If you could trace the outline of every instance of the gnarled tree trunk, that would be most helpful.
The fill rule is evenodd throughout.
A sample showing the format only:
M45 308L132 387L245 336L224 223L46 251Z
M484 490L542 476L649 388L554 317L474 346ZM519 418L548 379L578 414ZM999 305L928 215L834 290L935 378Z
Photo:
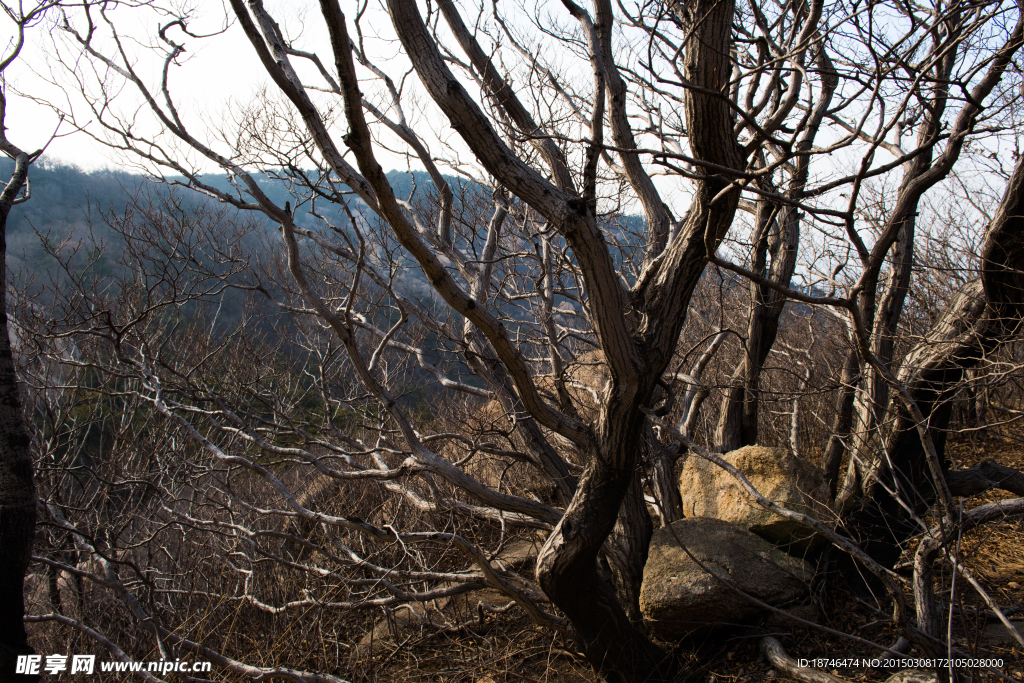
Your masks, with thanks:
M1024 163L1022 159L1013 173L998 211L990 223L982 250L981 279L970 282L959 291L942 317L926 337L906 358L897 379L905 386L926 420L925 430L945 468L945 445L953 398L968 370L974 368L997 344L1019 333L1024 313L1024 208ZM890 410L897 415L896 423L884 446L889 458L879 458L872 473L863 504L851 517L849 526L861 539L865 550L882 563L892 566L899 557L902 543L917 530L909 512L900 503L919 514L936 500L937 490L927 463L925 447L918 425L897 396L891 401Z

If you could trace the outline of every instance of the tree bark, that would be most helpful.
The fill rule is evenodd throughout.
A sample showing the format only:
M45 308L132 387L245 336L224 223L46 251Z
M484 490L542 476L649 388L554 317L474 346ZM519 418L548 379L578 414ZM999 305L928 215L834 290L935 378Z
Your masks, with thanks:
M16 156L14 173L0 197L0 559L0 632L0 681L26 681L39 678L14 674L17 656L34 653L28 644L23 619L25 614L24 595L24 579L31 557L36 525L36 499L30 441L23 417L21 399L9 331L6 296L6 228L8 215L17 196L28 178L29 155L22 153Z
M929 334L906 358L897 379L905 386L927 421L926 432L933 442L944 467L946 433L952 409L952 400L968 370L974 368L999 343L1019 333L1024 312L1024 199L1024 163L1022 159L1014 170L1000 206L990 224L982 250L981 278L969 283L957 293L947 310ZM884 445L889 459L879 458L870 481L866 483L867 495L859 509L851 516L848 525L863 541L863 549L881 563L892 567L900 555L902 543L916 531L915 523L901 502L916 513L924 512L938 495L927 464L924 445L917 425L897 397L891 401L890 410L896 417L895 427Z
M639 599L644 567L646 563L650 541L653 534L653 524L644 499L641 476L638 470L619 509L618 518L605 544L603 554L611 572L611 579L621 604L634 627L642 629L643 620L639 604Z
M765 285L752 282L750 286L752 300L743 362L736 372L736 383L724 394L716 438L719 452L728 452L741 447L758 443L758 429L761 377L765 362L777 337L780 319L786 299L777 291ZM795 267L799 236L799 214L794 210L787 210L781 220L777 220L778 204L762 200L758 205L758 235L754 243L753 272L788 287ZM764 190L775 191L771 186L762 186Z
M830 431L830 435L822 461L822 465L832 498L842 497L838 490L841 469L844 456L847 451L847 441L852 430L855 392L860 379L860 369L859 354L853 349L847 353L841 375L839 391L835 401L834 415Z

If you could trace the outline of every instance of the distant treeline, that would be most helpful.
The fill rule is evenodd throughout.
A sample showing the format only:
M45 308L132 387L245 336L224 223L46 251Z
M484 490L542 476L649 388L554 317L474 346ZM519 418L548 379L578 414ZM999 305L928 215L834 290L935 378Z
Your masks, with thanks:
M88 172L73 166L42 161L31 167L29 179L30 200L14 207L7 224L7 266L12 275L21 272L38 274L48 272L55 265L44 249L43 238L55 245L70 239L70 244L82 240L90 243L93 237L104 241L112 237L99 218L102 212L122 213L131 198L144 189L166 191L166 187L146 177L124 171L105 170ZM399 197L406 199L415 191L418 197L434 189L429 177L424 172L406 173L392 171L389 175ZM260 173L257 178L264 192L274 201L282 205L289 200L296 203L288 183ZM203 178L211 185L224 191L231 188L226 175L212 174ZM297 208L296 217L300 223L312 223L308 204ZM3 158L0 162L0 175L8 178L13 168L13 161ZM340 212L334 207L320 205L316 209L329 217ZM193 200L198 202L211 201L196 193Z

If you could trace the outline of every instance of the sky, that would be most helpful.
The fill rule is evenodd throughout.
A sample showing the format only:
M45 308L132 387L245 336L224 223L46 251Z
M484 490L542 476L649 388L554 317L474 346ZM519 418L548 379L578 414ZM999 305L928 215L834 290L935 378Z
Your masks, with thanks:
M9 90L8 121L10 139L26 150L36 150L49 141L45 159L91 169L124 167L125 159L75 129L66 121L58 127L59 119L53 109L31 99L46 100L80 115L87 112L79 87L62 63L79 59L80 50L58 26L60 15L52 12L49 18L31 31L21 57L8 71ZM175 27L167 32L172 39L185 44L187 52L179 67L171 68L171 90L183 119L203 142L212 142L209 132L249 105L261 110L264 86L271 97L283 97L264 71L251 44L233 18L231 8L214 2L200 3L193 13L187 28L194 34L219 34L203 39L188 37ZM335 72L326 29L316 7L306 10L293 0L266 0L265 5L297 48L317 52L330 72ZM139 72L154 91L158 85L162 60L155 58L145 41L157 41L157 27L168 19L134 9L114 9L109 13L122 34L126 51L137 61ZM397 81L408 68L408 63L394 42L390 19L378 2L370 2L360 19L367 52L374 55L374 62ZM122 116L136 119L141 131L152 133L153 114L141 110L143 101L121 75L111 74L105 81L110 90L119 89L116 101ZM460 148L465 161L473 158L447 126L433 123L417 128L430 147L441 139ZM327 85L310 61L295 57L291 61L306 85ZM391 154L378 146L379 161L387 168L406 169L411 163L405 154ZM406 109L406 115L422 120L440 116L431 103ZM353 32L356 3L349 1L341 3ZM319 105L341 107L336 97L314 94ZM414 75L404 83L407 93L421 88ZM216 167L192 154L193 161L211 172ZM333 128L339 147L344 125L342 121ZM2 27L6 34L0 40L9 37L13 26L9 22ZM416 98L421 105L429 100L421 91ZM113 55L113 44L108 41L104 51ZM93 123L86 128L102 134ZM86 26L79 15L76 27ZM16 90L31 97L17 97Z
M31 29L22 57L8 69L8 137L22 149L33 151L46 144L56 129L59 136L48 143L46 161L71 164L86 170L125 167L130 158L122 157L63 122L59 127L57 113L30 97L50 101L80 113L87 110L65 68L59 62L58 48L66 59L77 57L77 47L69 43L60 30L57 13ZM256 112L266 109L261 88L269 81L241 27L229 20L230 8L208 0L197 5L188 27L193 34L224 33L207 39L187 38L175 27L167 34L185 43L188 51L180 66L172 69L172 90L183 118L203 142L213 142L212 132L248 105ZM138 58L139 69L150 86L158 85L161 61L152 59L146 41L155 41L161 17L133 9L111 10L111 15L126 38L123 43L127 52ZM301 48L318 51L330 71L334 71L326 31L314 7L306 17L294 0L265 0L270 13L282 23L283 32ZM138 111L143 105L134 89L115 73L104 81L112 91L119 90L117 101L122 116L137 120L138 130L145 135L154 132L152 114ZM430 126L416 128L422 134L435 136L428 146L443 138L454 146L463 162L473 157L437 113L429 99L420 92L419 98ZM407 65L395 44L380 37L366 35L380 66L398 79ZM361 21L364 32L390 34L390 19L374 2ZM654 181L680 215L688 202L676 179L661 176ZM829 174L844 173L857 162L857 147L833 156L832 168L817 166L818 181ZM378 145L379 160L386 169L407 169L408 159L400 154L389 154ZM322 83L322 78L307 60L292 60L306 84ZM210 162L203 163L194 151L188 156L208 171L222 172ZM345 125L341 120L331 129L340 147ZM345 0L342 7L349 13L350 27L355 2ZM331 95L319 99L336 107L341 103ZM273 83L266 88L271 97L282 97ZM0 23L9 38L12 24L4 19ZM415 93L418 82L414 75L406 86ZM573 69L572 59L556 67ZM623 206L626 211L639 211L636 205ZM101 47L113 50L109 42ZM32 97L18 96L18 90Z
M7 122L9 138L23 149L33 151L48 143L45 156L47 160L75 165L86 170L121 167L124 161L108 148L60 121L56 111L32 99L45 99L64 107L71 103L78 111L85 111L82 101L77 97L64 69L59 64L54 37L61 34L55 26L57 15L53 14L43 24L35 27L28 36L20 59L8 69L8 107ZM186 38L187 57L179 68L172 69L172 89L182 108L182 115L194 118L215 116L232 102L252 100L266 78L262 69L253 68L256 53L240 28L232 21L223 34L203 40ZM195 33L215 32L224 28L226 10L215 3L198 12L189 27ZM141 102L129 88L124 88L118 98L124 111L130 111ZM137 35L154 34L155 18L137 28ZM9 44L12 26L9 22L4 25L3 43ZM109 79L114 87L118 78ZM59 136L50 140L56 130ZM174 36L174 28L168 34Z

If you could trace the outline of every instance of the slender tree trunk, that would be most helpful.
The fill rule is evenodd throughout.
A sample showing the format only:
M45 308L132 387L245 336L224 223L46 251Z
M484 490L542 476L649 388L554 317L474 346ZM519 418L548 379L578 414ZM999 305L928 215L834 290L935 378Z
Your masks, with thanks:
M840 500L846 493L837 491L843 459L847 449L847 443L853 426L854 402L857 385L860 380L860 362L858 352L854 349L847 353L841 375L839 392L836 399L829 439L822 462L831 496Z
M776 340L780 318L786 299L771 288L751 283L751 290L754 301L748 329L745 360L736 375L741 381L734 382L724 398L716 439L719 449L725 451L757 443L760 400L759 387L764 364ZM765 273L767 252L771 255L770 278L777 283L789 286L794 271L799 244L801 215L794 206L760 201L758 209L759 238L755 242L753 263L755 272ZM807 129L796 145L798 151L807 152L811 149L838 84L838 76L823 44L815 56L821 79L821 95L808 123ZM797 201L802 199L808 176L810 155L796 157L787 192L788 197ZM764 189L774 191L769 182Z
M32 654L24 626L24 580L32 552L36 521L36 498L29 436L25 425L9 331L6 296L6 232L7 218L14 201L27 179L29 157L23 153L16 157L15 171L6 188L0 195L0 682L29 680L33 677L14 674L17 655Z
M744 361L734 375L734 382L724 397L716 434L717 449L723 452L758 443L758 430L760 399L760 383L764 365L777 337L780 319L785 303L785 296L766 286L751 282L751 309L747 332ZM794 210L786 210L778 221L778 205L763 200L758 207L758 235L754 247L753 271L785 286L789 285L795 266L799 236L799 214ZM774 187L766 186L765 190L774 191Z
M914 242L917 202L915 201L899 232L892 254L892 267L877 309L873 329L873 353L885 365L891 367L894 359L896 337L911 279L914 259ZM883 441L878 429L882 423L889 400L889 387L877 371L869 367L861 392L854 431L857 457L853 466L860 469L856 478L859 487L850 482L850 487L854 490L867 486L868 479L865 470L870 470L880 456ZM857 490L858 494L863 495L864 490Z
M953 400L968 372L1001 342L1019 334L1024 313L1024 208L1024 163L1023 159L1015 168L998 211L990 224L982 250L981 279L967 284L954 298L944 315L921 343L909 353L897 378L907 389L927 421L926 428L944 468L946 433L952 410ZM924 444L916 423L898 398L891 401L890 410L896 417L896 423L885 444L889 459L880 459L874 469L864 502L851 516L847 524L866 552L882 563L892 566L900 555L903 543L918 530L907 508L920 515L936 500L936 488L926 460Z

